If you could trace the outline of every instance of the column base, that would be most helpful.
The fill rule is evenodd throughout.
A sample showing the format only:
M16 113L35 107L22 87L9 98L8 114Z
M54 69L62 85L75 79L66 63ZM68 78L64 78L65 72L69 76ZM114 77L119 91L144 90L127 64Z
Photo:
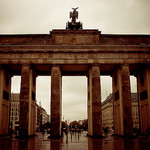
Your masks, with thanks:
M56 136L52 135L51 135L47 137L49 138L47 139L61 139L63 137L59 135L58 136L54 135Z
M19 135L18 138L20 139L24 139L28 138L28 130L26 129L22 129L19 131Z
M30 138L36 136L36 134L30 135L28 135L28 130L26 129L22 129L21 131L20 129L19 135L15 138L21 139L25 139Z
M137 136L131 135L124 135L114 134L111 136L115 136L123 138L127 138L132 139L133 138L137 138Z
M8 134L4 135L0 134L0 140L3 139L9 139L9 135Z
M36 136L36 134L32 135L20 135L14 138L19 139L28 139Z
M87 134L88 137L99 139L105 138L105 136L99 135L89 135Z

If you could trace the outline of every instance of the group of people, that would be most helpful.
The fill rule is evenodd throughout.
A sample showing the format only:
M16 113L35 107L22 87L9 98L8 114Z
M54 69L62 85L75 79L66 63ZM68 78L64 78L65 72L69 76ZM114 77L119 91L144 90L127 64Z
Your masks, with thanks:
M109 129L106 127L103 129L105 137L107 138L108 136Z
M10 129L9 133L11 140L14 133L15 134L15 138L17 138L19 135L19 131L17 130L14 131L13 129Z

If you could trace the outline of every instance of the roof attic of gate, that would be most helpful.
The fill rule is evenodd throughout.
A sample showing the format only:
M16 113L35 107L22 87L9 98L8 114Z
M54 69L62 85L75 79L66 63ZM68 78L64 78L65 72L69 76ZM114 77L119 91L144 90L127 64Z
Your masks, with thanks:
M93 46L139 46L143 47L146 46L150 46L150 35L144 35L118 34L101 34L101 32L95 29L96 30L53 30L48 34L0 34L0 47L7 46L55 46L69 46L73 45L77 46L78 45L83 47L92 45Z
M53 30L48 34L6 34L0 35L0 56L1 58L0 63L7 66L13 75L21 75L21 66L22 62L30 62L33 67L36 71L38 75L50 75L51 65L56 64L61 65L62 75L87 75L88 66L93 62L100 64L101 75L111 75L115 67L121 63L130 61L135 63L130 63L130 70L132 75L136 75L135 74L139 68L143 68L143 66L149 66L150 58L149 59L150 51L150 35L133 35L125 34L127 35L115 34L102 34L97 29L93 30L88 30ZM53 53L58 53L57 57L52 60L53 56ZM79 57L79 62L76 55L77 53L82 54ZM116 52L117 58L113 56ZM62 52L65 55L62 59ZM137 57L134 60L133 56ZM6 60L6 53L8 58ZM121 57L120 53L123 54ZM72 56L69 55L72 53ZM43 57L40 55L43 54Z

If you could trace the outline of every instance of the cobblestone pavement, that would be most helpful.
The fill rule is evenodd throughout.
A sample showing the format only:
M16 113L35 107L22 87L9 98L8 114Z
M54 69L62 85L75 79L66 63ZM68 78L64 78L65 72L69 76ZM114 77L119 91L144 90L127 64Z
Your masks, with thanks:
M46 134L44 136L40 133L37 133L37 136L33 138L31 138L27 140L21 140L15 139L13 138L12 140L8 139L1 139L0 142L0 150L150 150L150 142L146 139L142 138L130 139L121 138L117 137L113 137L109 135L107 139L106 138L102 139L94 139L86 136L87 132L84 132L80 134L76 133L69 133L67 137L64 133L64 135L63 138L56 140L50 140L46 138L50 135Z

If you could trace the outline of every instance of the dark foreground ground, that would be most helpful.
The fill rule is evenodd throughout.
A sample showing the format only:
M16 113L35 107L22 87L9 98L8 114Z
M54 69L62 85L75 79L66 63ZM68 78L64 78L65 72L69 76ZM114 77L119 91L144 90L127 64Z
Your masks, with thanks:
M106 138L102 139L95 139L88 137L86 137L87 132L82 132L84 133L78 134L79 133L73 134L69 133L67 137L64 133L64 135L63 138L58 140L47 140L47 135L46 133L43 138L43 135L41 133L37 133L37 136L29 139L27 140L18 140L13 138L12 140L8 139L0 139L0 150L150 150L150 142L146 139L144 138L128 139L117 137L113 137L109 135L107 139Z

